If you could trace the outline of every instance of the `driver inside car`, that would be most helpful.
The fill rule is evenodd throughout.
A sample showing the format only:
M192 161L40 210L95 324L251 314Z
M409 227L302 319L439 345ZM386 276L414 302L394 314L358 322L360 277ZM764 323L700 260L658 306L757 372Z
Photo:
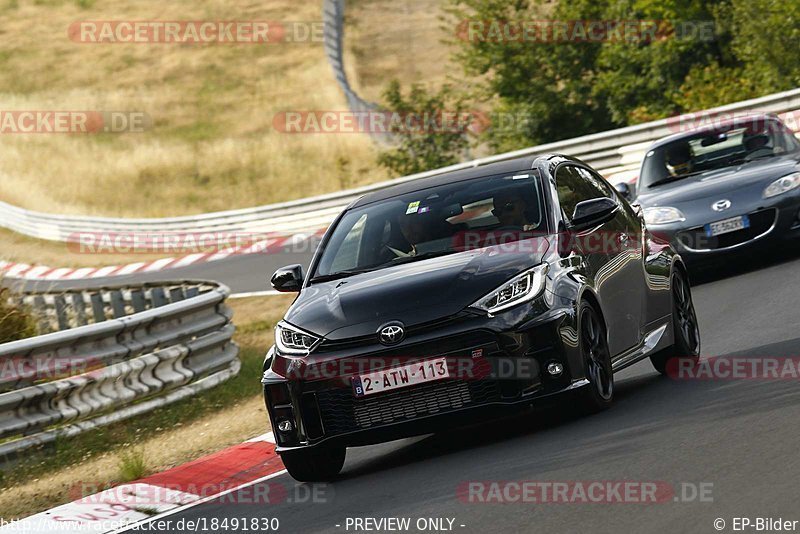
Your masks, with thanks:
M420 245L451 237L457 229L446 221L437 218L437 214L429 208L423 207L417 212L399 214L396 218L400 233L410 248L401 249L389 245L385 246L398 257L410 257L429 250L420 250Z
M498 230L517 230L528 231L533 230L538 226L534 224L530 224L527 213L528 207L524 199L513 191L508 190L499 193L493 199L493 206L492 213L498 220L500 225Z
M670 173L670 175L674 177L691 173L694 167L690 148L688 143L679 143L674 146L669 148L667 155L666 167Z

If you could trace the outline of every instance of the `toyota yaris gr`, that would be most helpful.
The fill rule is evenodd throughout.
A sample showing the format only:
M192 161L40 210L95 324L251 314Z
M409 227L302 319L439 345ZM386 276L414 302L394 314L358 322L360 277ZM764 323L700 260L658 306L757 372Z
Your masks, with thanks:
M271 277L274 289L299 293L275 331L275 343L266 356L262 385L279 453L291 476L302 481L329 480L343 468L346 448L434 432L504 410L531 406L539 399L559 394L574 395L588 412L604 409L613 401L615 372L648 357L662 374L673 357L698 358L700 337L685 266L669 244L652 239L639 213L591 168L577 160L556 154L497 163L403 183L363 196L344 210L326 232L305 276L298 265L281 268Z

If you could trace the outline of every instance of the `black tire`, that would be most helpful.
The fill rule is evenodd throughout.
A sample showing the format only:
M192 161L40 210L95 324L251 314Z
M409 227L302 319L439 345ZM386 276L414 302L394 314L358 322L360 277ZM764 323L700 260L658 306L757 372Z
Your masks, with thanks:
M690 358L696 364L699 359L700 349L700 338L699 329L688 280L681 272L674 271L671 278L672 310L674 344L651 356L651 361L655 369L663 375L667 375L669 361L675 358Z
M579 390L579 396L584 412L595 413L607 409L613 403L614 381L610 352L608 346L605 326L598 312L587 301L582 301L579 307L578 319L579 327L579 349L583 358L585 375L590 384Z
M343 467L346 455L346 447L315 447L313 448L295 450L281 453L281 458L289 474L296 480L302 482L323 482L332 480L337 476Z

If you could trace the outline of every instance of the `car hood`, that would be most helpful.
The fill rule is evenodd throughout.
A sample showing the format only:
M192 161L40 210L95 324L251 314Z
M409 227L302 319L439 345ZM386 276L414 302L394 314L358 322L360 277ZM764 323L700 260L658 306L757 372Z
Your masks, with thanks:
M285 320L291 324L332 340L338 340L374 334L383 323L396 320L411 326L454 315L520 272L541 263L544 254L549 247L548 239L526 240L536 244L529 247L489 247L390 267L337 280L313 284L305 288L286 314ZM525 251L510 251L506 248L525 248Z
M704 202L719 199L734 192L750 189L760 197L763 190L773 180L799 170L797 154L762 159L736 166L723 168L644 190L635 201L644 207L667 206L679 206L685 203Z

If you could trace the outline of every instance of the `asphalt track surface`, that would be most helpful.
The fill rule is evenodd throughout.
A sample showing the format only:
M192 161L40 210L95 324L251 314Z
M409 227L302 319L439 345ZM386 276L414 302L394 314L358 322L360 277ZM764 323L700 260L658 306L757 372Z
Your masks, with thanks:
M415 523L419 518L451 518L454 532L633 532L718 532L713 521L724 519L724 531L733 531L733 517L800 519L800 507L797 503L800 474L800 390L797 380L737 380L683 381L660 377L646 360L616 375L616 399L612 409L589 417L571 412L564 402L519 415L449 432L349 450L342 476L330 485L316 488L317 500L304 498L308 486L296 483L285 473L263 483L284 488L289 498L269 504L250 504L253 488L179 512L164 519L278 518L281 532L365 532L348 526L347 518L411 518L410 532L418 532ZM800 357L800 254L792 253L756 263L727 262L732 268L701 277L693 290L700 323L704 356ZM674 486L678 499L656 504L549 504L523 503L503 504L467 503L457 497L459 485L469 481L523 481L660 481ZM711 492L702 503L691 494L702 485ZM161 532L186 532L172 527Z
M89 287L94 288L106 285L129 284L135 285L145 282L181 280L188 279L214 280L228 285L234 294L270 290L269 279L276 269L291 264L302 264L306 269L314 252L304 247L300 251L287 248L277 253L234 255L222 260L195 264L184 267L146 273L136 273L129 275L78 280L40 281L5 281L6 284L13 287L31 289L35 288L64 290Z

